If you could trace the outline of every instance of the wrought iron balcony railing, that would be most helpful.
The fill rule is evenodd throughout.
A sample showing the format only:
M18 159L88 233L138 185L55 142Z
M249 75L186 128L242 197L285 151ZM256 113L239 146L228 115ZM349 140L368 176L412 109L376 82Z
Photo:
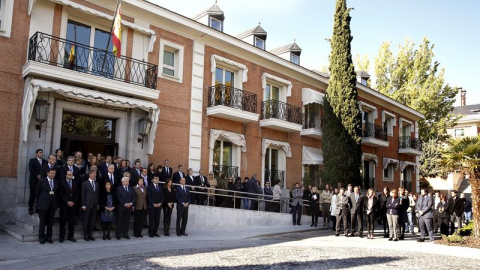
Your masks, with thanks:
M303 114L300 108L280 101L274 100L268 100L262 102L262 108L261 119L271 119L271 118L288 121L289 122L302 125L303 123Z
M265 181L269 181L273 186L276 180L281 180L283 184L284 182L285 184L285 171L284 171L272 169L270 170L265 170L265 178L264 176Z
M217 165L213 165L213 172L215 177L220 178L232 177L235 179L238 175L238 167L234 166Z
M321 129L322 127L322 123L320 114L316 113L305 113L304 116L305 116L303 129Z
M29 45L28 60L39 62L68 69L103 77L149 88L156 89L157 77L157 65L124 56L117 57L112 53L108 51L99 49L68 40L39 32L37 32L30 38Z
M256 113L257 111L257 95L243 90L221 84L209 87L209 102L208 106L212 107L221 105L249 112Z
M367 191L370 187L371 188L375 191L375 178L373 177L364 177L362 181L362 189L363 191Z
M410 148L422 151L422 145L420 140L416 138L412 138L411 136L402 136L404 137L399 137L399 148Z
M387 134L382 126L375 125L367 122L368 123L364 123L362 128L363 130L363 137L366 138L374 138L386 141L388 141L387 136Z

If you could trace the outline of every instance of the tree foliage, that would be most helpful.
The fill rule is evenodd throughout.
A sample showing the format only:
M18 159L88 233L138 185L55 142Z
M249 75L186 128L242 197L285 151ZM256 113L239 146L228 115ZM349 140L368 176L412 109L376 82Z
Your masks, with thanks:
M359 71L363 71L369 74L370 60L368 55L363 55L356 54L354 61L355 70ZM370 87L371 87L371 81L370 77L367 81L367 86Z
M395 57L390 48L390 43L384 42L381 46L378 54L374 61L376 82L375 87L378 91L424 114L426 119L419 121L420 135L420 139L425 142L431 139L445 140L446 136L446 129L454 126L459 117L451 114L458 89L445 83L444 72L444 68L439 68L440 64L434 60L434 45L425 37L417 49L415 49L415 45L411 39L407 39L404 44L399 46L398 54Z
M351 18L349 14L350 9L347 9L346 0L337 0L334 17L334 26L332 38L330 42L331 46L331 53L329 57L330 63L329 70L330 72L329 83L324 101L324 132L322 144L325 168L322 177L325 183L331 183L338 182L360 184L361 142L361 137L360 133L361 119L358 104L358 93L356 87L356 76L352 60L351 49L351 44L352 38L350 28L350 22Z

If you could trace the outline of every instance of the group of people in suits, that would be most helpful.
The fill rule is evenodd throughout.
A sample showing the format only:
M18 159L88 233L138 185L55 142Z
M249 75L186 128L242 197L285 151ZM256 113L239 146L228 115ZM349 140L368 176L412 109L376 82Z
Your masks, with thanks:
M163 209L164 215L164 235L169 237L170 233L171 216L176 202L177 208L177 222L176 231L178 236L187 236L186 230L189 206L192 201L190 190L186 185L187 179L194 181L191 177L190 168L188 175L183 175L181 170L174 175L166 160L164 166L153 167L151 163L148 168L142 168L139 160L135 161L135 165L127 170L121 166L122 161L113 162L111 155L105 158L105 162L98 164L91 159L82 166L76 156L68 156L65 161L61 159L61 150L57 150L55 155L50 155L47 160L43 159L43 149L37 149L35 156L29 162L30 177L29 182L30 187L29 214L38 213L40 218L39 233L39 240L40 244L53 243L52 239L54 219L56 210L60 207L60 230L59 241L62 242L67 239L73 242L77 241L74 237L74 228L78 214L83 213L83 237L85 241L94 241L93 233L98 216L102 224L103 240L111 240L112 223L115 223L115 235L118 240L122 238L129 239L129 227L132 214L134 215L134 237L143 237L142 228L146 226L150 237L159 237L160 217ZM83 174L79 167L88 167ZM172 177L179 183L175 186ZM149 216L147 226L145 219Z

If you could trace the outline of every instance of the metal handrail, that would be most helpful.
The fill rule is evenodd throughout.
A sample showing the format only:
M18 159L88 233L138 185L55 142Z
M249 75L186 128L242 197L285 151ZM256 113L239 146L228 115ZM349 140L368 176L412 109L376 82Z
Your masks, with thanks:
M209 92L208 106L212 107L221 105L249 112L256 113L257 111L257 94L253 93L240 89L234 88L234 87L222 84L218 84L209 88L208 94Z
M267 119L277 119L287 121L292 123L299 124L303 126L303 120L304 116L299 107L281 101L275 100L267 100L262 102L262 106L261 117L262 120Z

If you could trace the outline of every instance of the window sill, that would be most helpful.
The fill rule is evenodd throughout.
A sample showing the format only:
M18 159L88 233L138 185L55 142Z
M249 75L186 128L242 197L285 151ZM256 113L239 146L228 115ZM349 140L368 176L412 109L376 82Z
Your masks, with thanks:
M157 77L173 81L175 82L182 83L182 81L179 77L173 76L166 74L161 74Z
M383 178L383 181L389 182L393 182L395 180L393 179L387 178Z

